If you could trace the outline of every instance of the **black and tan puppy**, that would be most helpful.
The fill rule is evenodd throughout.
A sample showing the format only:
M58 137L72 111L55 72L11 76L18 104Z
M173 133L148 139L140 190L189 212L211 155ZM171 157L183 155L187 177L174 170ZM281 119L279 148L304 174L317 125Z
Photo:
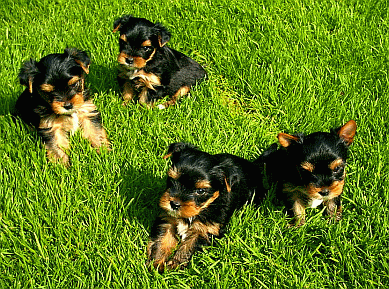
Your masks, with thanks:
M108 144L106 133L102 125L101 116L93 103L85 86L85 76L89 71L90 60L85 52L72 48L68 48L61 54L51 54L44 57L38 62L32 59L24 64L19 74L20 83L27 87L17 100L15 110L22 120L34 126L42 138L46 148L49 159L61 162L69 166L69 159L65 151L69 148L68 135L81 128L84 137L90 140L93 147L98 147Z
M212 155L201 151L189 143L175 143L170 145L165 159L171 156L172 165L168 172L167 187L160 200L160 206L164 211L157 219L152 227L148 249L148 263L150 263L161 272L166 268L171 269L181 266L186 266L194 252L198 250L205 245L210 245L212 236L221 237L234 211L250 201L257 203L262 199L264 191L262 187L262 182L258 177L258 167L243 158L228 154L220 154Z
M294 220L293 224L297 226L304 224L305 220L305 208L314 208L320 205L324 205L326 215L334 217L340 221L342 212L341 200L345 179L347 155L348 155L348 147L352 144L356 131L356 121L350 120L343 126L330 132L317 132L307 135L300 134L294 135L283 133L278 134L280 149L275 143L266 150L256 162L264 164L267 178L269 184L275 184L277 197L284 202L287 209L294 216Z
M119 46L120 52L118 56L119 67L118 82L122 89L124 104L134 99L134 97L138 98L140 104L152 105L155 101L169 95L170 100L165 103L158 106L161 109L165 108L170 105L174 105L178 98L188 93L194 84L205 77L206 73L204 69L196 62L182 53L170 48L166 44L171 38L170 32L159 23L155 24L143 18L137 18L127 15L117 19L114 23L114 32L120 31Z

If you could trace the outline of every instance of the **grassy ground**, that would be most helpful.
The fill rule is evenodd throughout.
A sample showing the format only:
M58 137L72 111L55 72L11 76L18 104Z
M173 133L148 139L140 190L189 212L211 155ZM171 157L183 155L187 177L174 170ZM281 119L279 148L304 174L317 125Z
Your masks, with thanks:
M389 182L388 115L389 13L387 1L286 0L190 1L101 1L3 0L0 10L0 75L2 91L0 100L0 288L303 288L387 288L389 284ZM357 120L358 130L351 152L344 196L344 219L336 224L328 224L317 209L308 210L308 223L300 229L288 229L283 209L267 201L258 209L249 205L235 214L225 237L194 257L189 268L160 275L148 271L144 264L149 229L156 214L156 201L163 190L168 163L161 158L170 142L188 141L211 153L227 152L252 159L275 140L278 132L311 132L340 126L351 118ZM112 143L113 151L99 155L77 134L72 138L71 169L46 162L44 149L34 134L19 122L13 123L9 114L23 88L18 84L17 75L22 63L30 58L39 59L48 53L61 52L68 46L87 50L93 61L88 81ZM127 13L163 23L174 34L169 46L188 54L206 67L210 77L176 105L166 110L148 110L136 105L122 108L115 74L118 36L112 33L113 20Z

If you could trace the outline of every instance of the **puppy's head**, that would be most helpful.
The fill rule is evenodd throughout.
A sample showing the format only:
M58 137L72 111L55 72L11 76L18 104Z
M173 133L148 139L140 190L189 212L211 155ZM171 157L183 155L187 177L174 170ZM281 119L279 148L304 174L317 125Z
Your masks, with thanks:
M169 146L167 155L163 158L171 157L172 165L168 172L167 184L167 188L160 200L160 206L169 214L174 217L183 218L191 218L199 215L205 210L211 206L213 206L224 190L231 190L231 189L226 177L220 171L217 158L207 153L200 151L191 144L183 143L175 143Z
M38 62L32 59L24 64L19 74L20 83L28 87L29 92L39 97L45 101L51 106L52 110L55 114L71 114L84 104L84 86L85 74L89 73L90 60L86 53L73 48L68 48L61 54L51 54L44 57Z
M118 56L118 63L129 69L140 69L145 67L147 63L152 60L156 52L161 48L169 41L171 36L170 32L159 23L155 24L143 18L136 18L129 15L125 15L114 22L114 28L113 32L119 31L120 35L119 42L119 46L120 52Z
M346 163L348 147L352 144L356 129L356 121L350 120L343 126L328 133L324 132L318 132L307 135L289 135L281 132L278 136L279 143L286 149L288 155L288 159L296 169L299 177L300 185L306 188L305 192L312 198L326 200L339 196L343 190Z

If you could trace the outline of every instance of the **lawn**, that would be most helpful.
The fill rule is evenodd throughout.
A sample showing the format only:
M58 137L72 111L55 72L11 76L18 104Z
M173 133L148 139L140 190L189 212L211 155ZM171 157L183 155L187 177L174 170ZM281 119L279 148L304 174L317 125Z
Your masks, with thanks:
M156 1L50 0L3 0L0 9L0 75L2 91L0 101L0 288L369 288L389 288L389 155L388 140L389 66L389 6L387 1L351 0L283 0L189 1L167 0ZM225 237L195 255L187 269L158 274L145 266L148 231L158 211L157 202L164 189L169 162L162 158L169 144L178 141L190 142L211 153L227 152L252 160L276 140L277 133L327 131L354 118L359 128L351 149L343 201L344 209L343 219L338 223L328 223L317 208L308 210L307 225L290 230L284 208L273 204L272 195L258 208L248 205L234 214ZM112 145L112 151L99 154L77 133L71 140L71 168L47 162L44 148L33 131L11 117L14 104L24 88L18 82L17 75L22 64L30 58L39 59L48 54L62 52L67 46L87 50L93 62L87 80ZM114 20L125 13L164 24L174 35L168 45L192 57L207 69L209 77L195 88L175 106L164 110L147 109L135 104L123 108L116 79L118 36L112 32Z

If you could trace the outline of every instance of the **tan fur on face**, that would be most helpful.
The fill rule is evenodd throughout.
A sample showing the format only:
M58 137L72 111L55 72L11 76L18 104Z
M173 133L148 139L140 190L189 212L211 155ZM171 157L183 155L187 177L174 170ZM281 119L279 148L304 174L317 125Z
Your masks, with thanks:
M170 190L169 189L165 192L164 192L160 199L160 200L159 204L161 208L167 211L171 210L170 206L170 202L172 199L169 194Z
M196 188L201 189L211 188L211 184L210 181L206 180L200 180L196 182L195 185Z
M168 189L162 196L159 203L161 208L165 210L171 215L175 217L188 218L198 215L201 211L208 207L212 202L219 197L219 191L217 191L213 194L211 198L210 198L199 206L198 207L194 201L180 202L182 201L178 199L170 196L169 194L170 190ZM177 202L181 205L179 209L180 210L174 211L172 210L170 204L171 201Z
M142 47L151 46L152 46L152 44L150 40L148 40L144 41L141 45Z
M84 103L84 97L82 93L79 93L73 96L73 97L70 101L73 105L74 109L78 109L82 107Z
M128 59L129 57L130 56L123 52L120 52L118 56L118 61L120 64L127 65L126 61L127 57Z
M79 93L73 96L73 97L69 102L73 105L73 109L69 110L68 110L64 108L65 102L58 101L54 101L51 105L53 112L58 115L66 114L70 114L77 111L79 109L84 105L84 98L82 93Z
M65 102L62 102L54 101L51 105L53 112L58 115L64 114L67 110L65 110L63 106L64 106Z
M310 172L313 172L314 168L314 165L311 163L305 161L305 163L304 161L301 165L302 168Z
M54 90L54 86L50 84L42 84L40 87L42 91L48 92L52 92Z
M141 69L145 67L148 61L150 61L153 57L156 51L156 49L155 48L148 59L141 58L143 57L135 56L133 57L134 61L134 65L132 65L136 68Z
M75 76L73 77L68 81L68 85L70 86L74 84L80 80L81 78L79 76Z
M127 42L127 38L125 34L121 34L123 35L120 35L120 39L121 39L126 42Z
M213 203L215 199L219 197L219 191L216 191L211 198L199 206L198 207L194 201L184 202L186 203L181 203L181 206L178 212L179 216L183 218L188 218L193 217L200 214L200 212L206 208L212 203Z
M181 171L180 173L176 167L171 167L173 168L170 168L168 172L168 176L174 179L174 180L178 180L178 179L181 175Z
M334 181L330 186L326 187L322 187L318 188L312 185L308 186L306 191L307 195L313 198L321 199L326 200L334 198L338 196L343 193L344 180L340 180L342 181ZM327 195L329 196L322 197L319 193L321 191L325 189L327 189L331 192Z
M329 168L332 170L334 170L339 166L343 165L344 163L343 159L339 158L340 159L337 159L330 163Z
M329 186L325 187L321 187L319 188L311 184L305 187L301 186L294 186L288 183L284 184L283 186L283 190L284 192L293 193L291 194L296 197L293 198L302 198L299 196L304 195L308 197L308 198L317 199L321 199L326 200L334 198L338 196L342 193L344 184L344 180L340 180L342 181L335 181ZM328 194L329 195L324 197L319 194L320 190L321 191L325 189L327 189L331 192Z

